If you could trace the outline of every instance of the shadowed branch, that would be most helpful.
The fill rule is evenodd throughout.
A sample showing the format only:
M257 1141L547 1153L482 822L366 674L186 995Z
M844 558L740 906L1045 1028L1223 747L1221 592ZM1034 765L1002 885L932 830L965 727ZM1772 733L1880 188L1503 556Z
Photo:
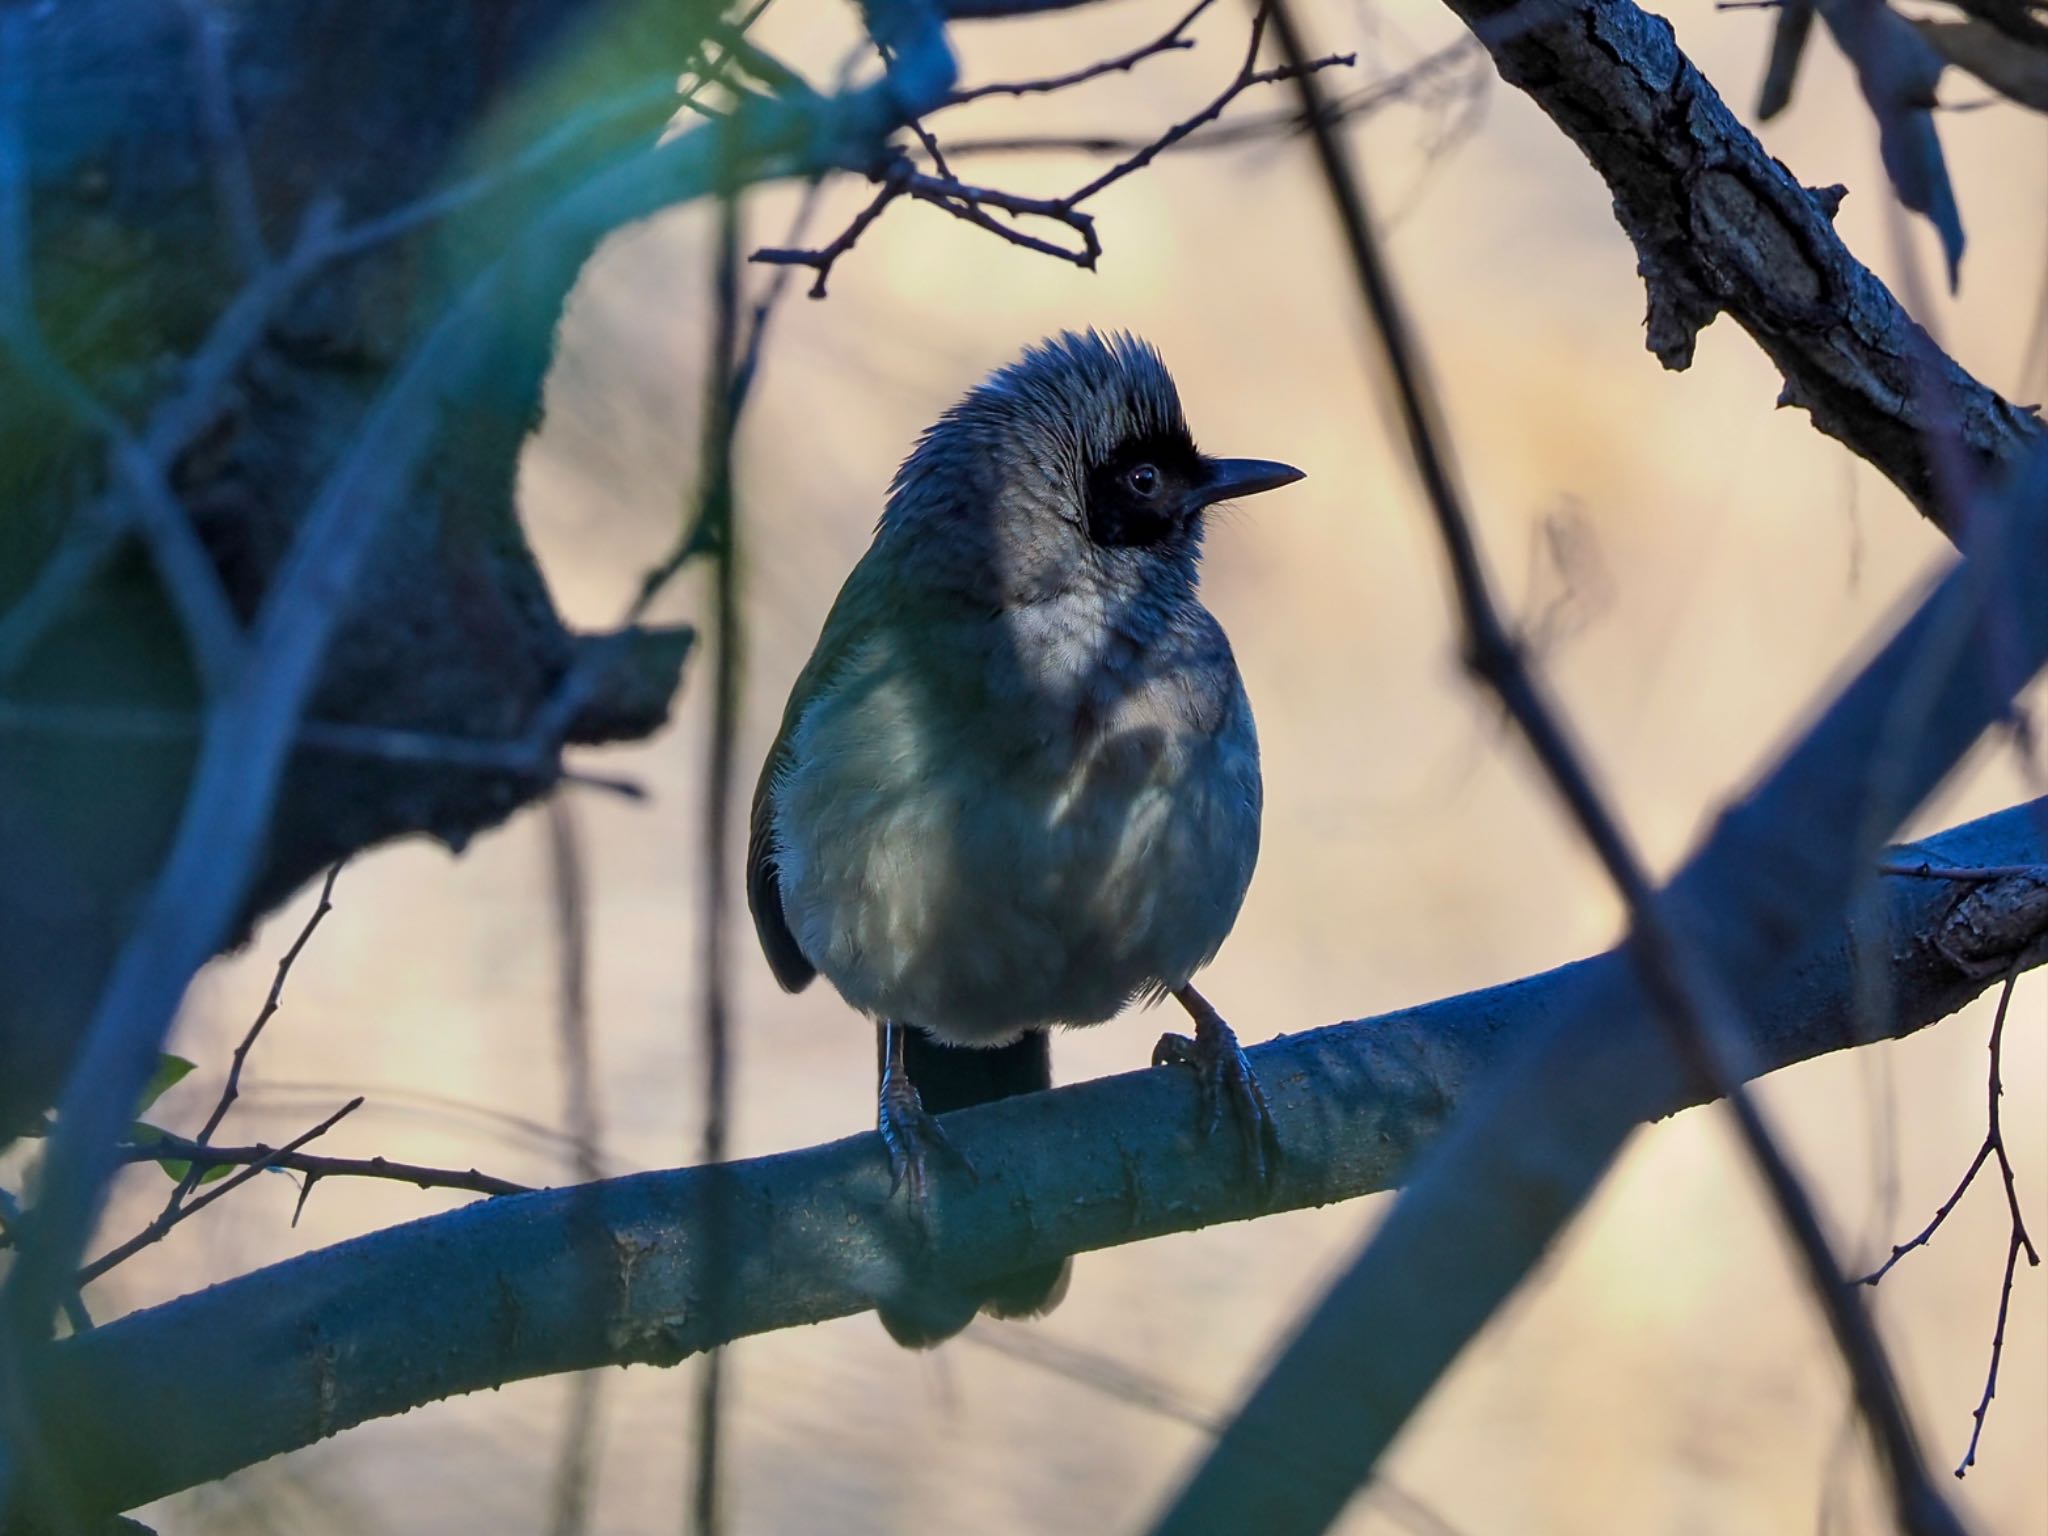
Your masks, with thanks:
M1180 1071L1145 1070L949 1115L948 1129L981 1174L975 1183L942 1176L932 1192L930 1246L923 1246L889 1193L888 1158L872 1133L777 1156L483 1202L302 1256L59 1343L39 1407L60 1466L91 1470L93 1496L104 1507L130 1507L379 1416L515 1379L631 1360L669 1364L732 1338L863 1311L940 1271L982 1278L1059 1256L1390 1189L1504 1062L1567 1023L1578 1037L1647 1046L1647 1069L1631 1071L1619 1096L1632 1123L1700 1102L1698 1086L1663 1062L1662 1035L1641 1006L1608 1006L1629 991L1630 961L1619 951L1506 985L1373 1019L1282 1038L1251 1049L1285 1148L1270 1202L1242 1179L1233 1145L1196 1136L1193 1085ZM1828 932L1757 988L1748 1016L1756 1071L1913 1031L1960 1008L1988 984L1972 970L2048 959L2048 906L2012 952L1986 952L1974 924L1950 925L1959 892L1945 882L1889 878L1882 885L1883 940L1864 947ZM1956 828L1899 855L1957 864L2031 863L2048 857L2035 804ZM727 1316L715 1320L700 1303L709 1263L735 1263ZM708 1255L702 1236L720 1197L734 1227L730 1255ZM149 1437L122 1433L145 1381L157 1409ZM435 1349L417 1347L420 1315L438 1319ZM1615 1093L1596 1047L1591 1089ZM1859 963L1885 964L1880 991Z

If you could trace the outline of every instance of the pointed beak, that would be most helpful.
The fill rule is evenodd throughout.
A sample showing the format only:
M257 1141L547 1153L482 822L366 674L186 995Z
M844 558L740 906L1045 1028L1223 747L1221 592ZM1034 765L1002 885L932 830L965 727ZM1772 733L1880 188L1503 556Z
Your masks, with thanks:
M1306 478L1303 471L1283 463L1254 459L1211 459L1207 461L1208 478L1201 492L1202 505L1248 496L1279 488Z

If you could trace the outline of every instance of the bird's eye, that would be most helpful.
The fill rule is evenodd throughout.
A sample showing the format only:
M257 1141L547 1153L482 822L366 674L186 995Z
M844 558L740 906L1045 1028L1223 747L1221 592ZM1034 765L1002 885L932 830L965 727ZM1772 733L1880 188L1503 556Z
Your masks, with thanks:
M1123 479L1126 485L1135 495L1148 500L1157 494L1160 484L1160 475L1155 466L1145 463L1136 466L1127 472Z

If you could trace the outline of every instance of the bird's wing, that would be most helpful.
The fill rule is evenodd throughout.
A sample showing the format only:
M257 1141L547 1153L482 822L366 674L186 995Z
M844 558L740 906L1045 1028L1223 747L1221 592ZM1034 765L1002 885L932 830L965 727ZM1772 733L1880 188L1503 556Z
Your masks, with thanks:
M787 755L781 738L764 764L753 801L747 863L747 899L762 949L779 984L788 992L799 992L816 976L816 970L799 947L783 911L773 827L772 785Z
M871 548L849 576L826 619L814 651L793 685L775 741L763 764L753 797L747 863L747 897L762 949L778 982L788 992L802 991L816 975L817 969L800 947L784 913L777 858L774 799L778 782L793 762L793 739L804 711L846 659L865 628L878 617L877 565Z

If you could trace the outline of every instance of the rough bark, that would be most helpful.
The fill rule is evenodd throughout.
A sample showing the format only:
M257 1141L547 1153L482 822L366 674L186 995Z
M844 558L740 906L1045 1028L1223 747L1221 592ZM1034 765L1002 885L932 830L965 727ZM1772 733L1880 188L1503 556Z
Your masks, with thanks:
M1941 485L1937 443L1953 433L1971 470L1994 483L2019 464L2030 447L2048 438L2036 409L2012 405L1938 350L1879 280L1850 253L1831 227L1842 187L1807 188L1771 157L1678 48L1669 23L1626 0L1446 0L1488 49L1504 80L1526 93L1578 146L1613 191L1615 215L1634 244L1648 293L1647 346L1670 369L1689 367L1699 331L1725 312L1763 348L1785 377L1780 404L1805 408L1818 428L1876 466L1953 542L1957 537L1955 488Z

